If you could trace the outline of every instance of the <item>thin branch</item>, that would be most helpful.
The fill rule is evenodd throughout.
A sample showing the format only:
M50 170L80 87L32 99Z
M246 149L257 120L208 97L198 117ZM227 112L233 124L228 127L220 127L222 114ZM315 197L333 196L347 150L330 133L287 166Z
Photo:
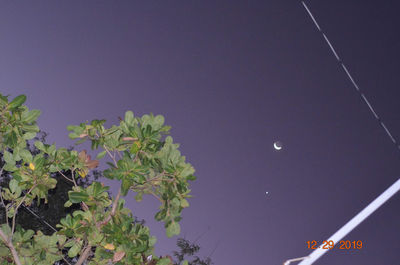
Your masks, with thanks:
M5 209L6 220L7 226L9 226L8 215L7 207L6 206L3 199L2 192L2 187L0 187L0 196L1 202Z
M49 253L53 255L61 255L63 260L67 263L67 264L72 265L72 264L68 262L68 261L63 254L62 251L58 251L57 253L49 251L49 250L47 250L48 252Z
M74 181L66 176L58 169L58 171L64 178L73 183L74 183Z
M10 239L12 238L8 238L0 228L0 236L4 242L10 250L12 254L14 261L16 265L21 265L21 261L20 260L17 252L12 243Z
M101 224L98 225L102 226L100 225L104 225L106 224L110 221L112 216L114 216L117 208L119 199L121 195L121 188L120 188L116 197L113 203L112 208L110 215L107 216L106 219L99 223Z
M63 260L69 265L73 265L72 264L68 262L68 260L64 257L66 256L62 256Z
M114 163L114 164L117 168L117 163L115 159L115 153L114 155L114 156L113 156L106 146L107 145L103 145L104 148L108 154L112 159Z
M73 181L75 187L76 186L77 187L78 186L75 180L74 174L74 170L76 169L71 169L71 177Z
M165 202L151 190L148 192L153 195L155 197L162 203Z
M73 183L75 187L78 187L76 180L75 182L74 173L74 169L71 169L71 179L70 179L66 176L58 169L58 172L65 178ZM82 203L82 208L85 210L89 210L89 208L83 201Z
M91 248L91 246L89 243L84 250L82 254L79 258L76 264L74 265L82 265L84 261L88 258Z
M163 181L172 182L175 180L171 179L159 179L163 176L167 176L166 172L164 171L158 175L153 177L153 178L147 180L142 184L137 184L132 186L132 189L142 189L145 187L137 187L139 186L143 186L149 183L150 182L160 180L158 181Z
M14 211L14 214L12 224L12 228L11 232L13 236L15 229L15 222L18 209L24 201L29 193L38 185L36 184L34 184L24 196L17 206L16 207Z

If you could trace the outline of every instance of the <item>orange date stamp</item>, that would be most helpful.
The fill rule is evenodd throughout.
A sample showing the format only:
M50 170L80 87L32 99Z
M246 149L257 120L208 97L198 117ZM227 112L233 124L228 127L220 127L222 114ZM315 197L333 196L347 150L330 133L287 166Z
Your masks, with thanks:
M319 249L317 248L324 249L342 249L346 250L353 249L362 249L364 243L360 240L356 241L344 240L339 241L336 245L332 240L327 241L323 241L322 244L318 246L318 242L314 240L312 241L306 241L308 249Z

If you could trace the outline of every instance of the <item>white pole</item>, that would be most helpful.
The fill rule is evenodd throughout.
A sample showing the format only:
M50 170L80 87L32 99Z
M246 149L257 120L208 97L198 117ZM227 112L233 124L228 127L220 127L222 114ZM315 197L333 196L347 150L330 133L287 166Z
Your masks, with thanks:
M333 241L335 245L344 237L363 221L377 209L396 193L400 190L400 179L399 179L391 186L372 202L358 214L347 223L326 241ZM319 258L330 249L323 249L321 244L321 246L315 250L306 258L301 262L297 265L311 265Z

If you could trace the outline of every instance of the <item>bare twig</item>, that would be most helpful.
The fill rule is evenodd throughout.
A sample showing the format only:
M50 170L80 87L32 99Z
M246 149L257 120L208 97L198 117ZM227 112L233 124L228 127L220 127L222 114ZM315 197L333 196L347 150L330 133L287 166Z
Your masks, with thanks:
M5 208L6 222L8 226L9 224L8 217L8 213L7 208L4 202L2 194L2 189L0 186L0 196L1 202L3 206Z
M88 258L89 254L90 254L91 246L89 243L84 250L82 254L79 258L76 264L74 265L82 265L84 261Z
M142 184L137 184L132 186L133 189L139 188L140 189L144 189L141 187L137 187L140 186L138 185L143 186L149 183L149 182L156 181L163 181L172 182L175 180L171 179L163 179L160 177L167 176L166 172L164 170L163 172L156 176L154 176L154 177L147 180Z
M65 173L64 175L58 168L58 171L64 178L73 183L74 183L74 181L66 176L65 177Z
M119 199L121 195L121 188L120 188L116 197L113 203L112 208L110 215L107 216L106 219L99 223L101 224L98 225L102 226L100 225L104 225L106 224L110 221L112 216L114 216L117 208Z
M74 186L78 186L75 180L74 174L74 170L76 169L71 169L71 177L73 181L74 185Z
M5 244L10 250L12 254L14 261L16 265L21 265L21 261L20 260L17 252L12 243L11 238L11 237L9 238L5 235L3 231L0 229L0 236L3 241Z
M162 203L165 202L151 190L148 192L153 195L155 197Z
M24 196L17 206L16 207L14 211L14 214L12 222L12 229L11 232L13 236L15 229L15 222L18 209L24 201L29 193L31 193L31 192L37 185L38 184L34 184Z
M73 265L72 264L68 262L68 260L64 257L66 256L62 256L63 260L69 265Z
M107 145L103 145L103 146L107 153L112 159L114 163L114 164L117 168L117 163L115 159L115 153L113 156L111 153L106 146Z

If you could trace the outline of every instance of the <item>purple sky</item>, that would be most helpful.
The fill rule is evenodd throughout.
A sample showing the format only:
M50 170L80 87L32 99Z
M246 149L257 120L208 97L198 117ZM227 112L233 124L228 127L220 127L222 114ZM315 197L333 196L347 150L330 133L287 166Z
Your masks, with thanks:
M282 264L284 260L310 254L306 240L325 240L400 177L399 153L354 89L299 1L267 1L145 1L17 1L3 1L0 5L0 92L9 95L27 94L27 106L43 110L38 124L59 147L72 145L65 126L97 118L106 118L110 127L129 109L139 116L151 112L164 115L167 124L172 126L171 135L181 146L180 150L195 168L198 179L191 186L194 197L189 200L191 207L183 211L182 234L192 241L211 228L198 242L202 248L201 255L207 255L219 244L212 257L216 265ZM398 7L394 1L314 1L307 3L361 88L396 138L400 138L400 110L398 86L400 64ZM363 240L363 250L333 250L315 263L327 265L346 264L374 265L399 263L400 197L399 193L344 239ZM162 223L151 221L158 208L157 200L147 196L142 203L135 203L131 192L127 199L134 214L147 220L153 234L158 237L156 254L163 254L175 249L176 238L167 239ZM284 151L275 152L271 144L278 139L284 143Z

